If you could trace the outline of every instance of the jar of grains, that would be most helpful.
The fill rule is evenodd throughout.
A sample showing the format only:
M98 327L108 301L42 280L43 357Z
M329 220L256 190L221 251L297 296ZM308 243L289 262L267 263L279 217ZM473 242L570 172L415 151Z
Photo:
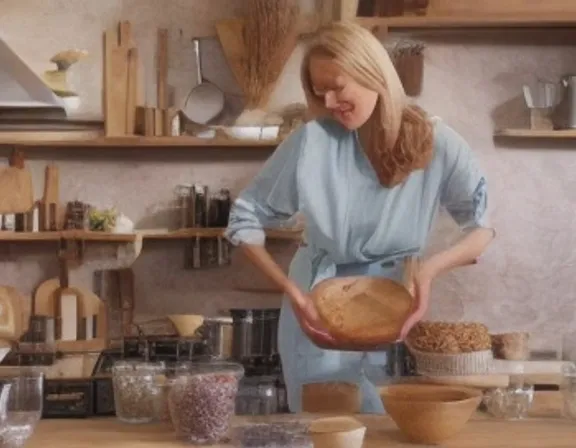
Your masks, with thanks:
M159 390L157 385L158 383L158 378L163 376L165 372L165 367L164 363L141 362L133 361L120 361L115 363L112 369L113 377L113 384L115 408L118 419L127 423L147 423L152 422L155 418L155 404Z
M205 361L189 364L186 369L178 371L170 388L168 399L171 418L176 433L190 443L206 445L215 444L223 441L227 438L230 427L231 419L234 414L238 384L244 373L243 367L239 364L220 361Z

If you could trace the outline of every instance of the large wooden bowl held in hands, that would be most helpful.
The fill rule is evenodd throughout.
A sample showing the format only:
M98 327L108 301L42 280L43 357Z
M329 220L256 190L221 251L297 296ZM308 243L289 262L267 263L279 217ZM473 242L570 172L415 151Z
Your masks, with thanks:
M369 277L354 276L328 279L321 282L314 287L310 293L320 317L329 333L338 341L349 347L355 347L361 348L382 346L397 340L403 325L415 309L415 300L406 288L401 284L389 279L378 277Z
M380 389L380 395L384 406L387 412L403 434L413 443L426 444L438 444L454 436L461 431L479 405L482 399L482 392L473 388L419 384L397 384Z

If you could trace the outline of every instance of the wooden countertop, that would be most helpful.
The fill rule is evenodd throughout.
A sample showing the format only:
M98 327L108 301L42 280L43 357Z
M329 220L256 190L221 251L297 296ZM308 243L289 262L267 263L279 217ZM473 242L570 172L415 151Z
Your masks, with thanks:
M83 448L102 447L129 448L178 447L187 446L177 441L168 427L155 425L132 425L122 424L112 418L104 419L70 420L42 420L26 448ZM460 448L540 448L544 447L565 448L574 448L576 437L576 423L556 418L534 418L523 421L496 421L479 415L469 422L459 435L442 446ZM378 448L383 447L398 448L415 446L402 441L402 437L391 420L385 416L358 416L368 427L364 448ZM273 417L293 419L298 416L291 415ZM214 448L223 448L231 445L218 445ZM246 420L238 417L236 423Z

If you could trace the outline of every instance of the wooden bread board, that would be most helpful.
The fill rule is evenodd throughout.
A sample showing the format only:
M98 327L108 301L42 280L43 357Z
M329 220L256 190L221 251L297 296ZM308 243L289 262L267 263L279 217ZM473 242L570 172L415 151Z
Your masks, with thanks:
M559 361L513 361L495 360L494 364L495 368L493 372L483 375L451 376L451 375L427 377L426 376L418 377L416 381L428 383L465 386L486 389L500 387L507 387L510 383L511 378L520 377L527 383L535 385L543 385L556 386L561 383L561 369L565 362Z
M60 287L60 282L58 278L54 278L44 281L37 289L34 298L34 314L40 316L54 317L54 305L58 291ZM89 290L81 288L68 288L74 290L78 295L80 299L80 315L85 318L99 315L101 300L97 297L95 293Z
M10 158L10 166L0 168L0 214L26 213L32 209L34 205L33 183L31 173L25 165L22 155L18 152L14 151Z
M483 389L506 387L510 384L510 376L502 374L487 374L485 375L475 375L459 376L455 375L439 376L433 376L429 377L423 376L418 378L417 382L457 386L464 386Z

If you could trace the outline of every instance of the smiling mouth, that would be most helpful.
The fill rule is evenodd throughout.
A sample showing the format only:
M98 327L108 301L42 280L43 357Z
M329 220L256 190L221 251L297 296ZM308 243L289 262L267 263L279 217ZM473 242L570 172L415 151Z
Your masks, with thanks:
M346 119L350 118L353 111L353 110L351 107L350 109L340 110L336 110L335 109L334 114L338 117Z

